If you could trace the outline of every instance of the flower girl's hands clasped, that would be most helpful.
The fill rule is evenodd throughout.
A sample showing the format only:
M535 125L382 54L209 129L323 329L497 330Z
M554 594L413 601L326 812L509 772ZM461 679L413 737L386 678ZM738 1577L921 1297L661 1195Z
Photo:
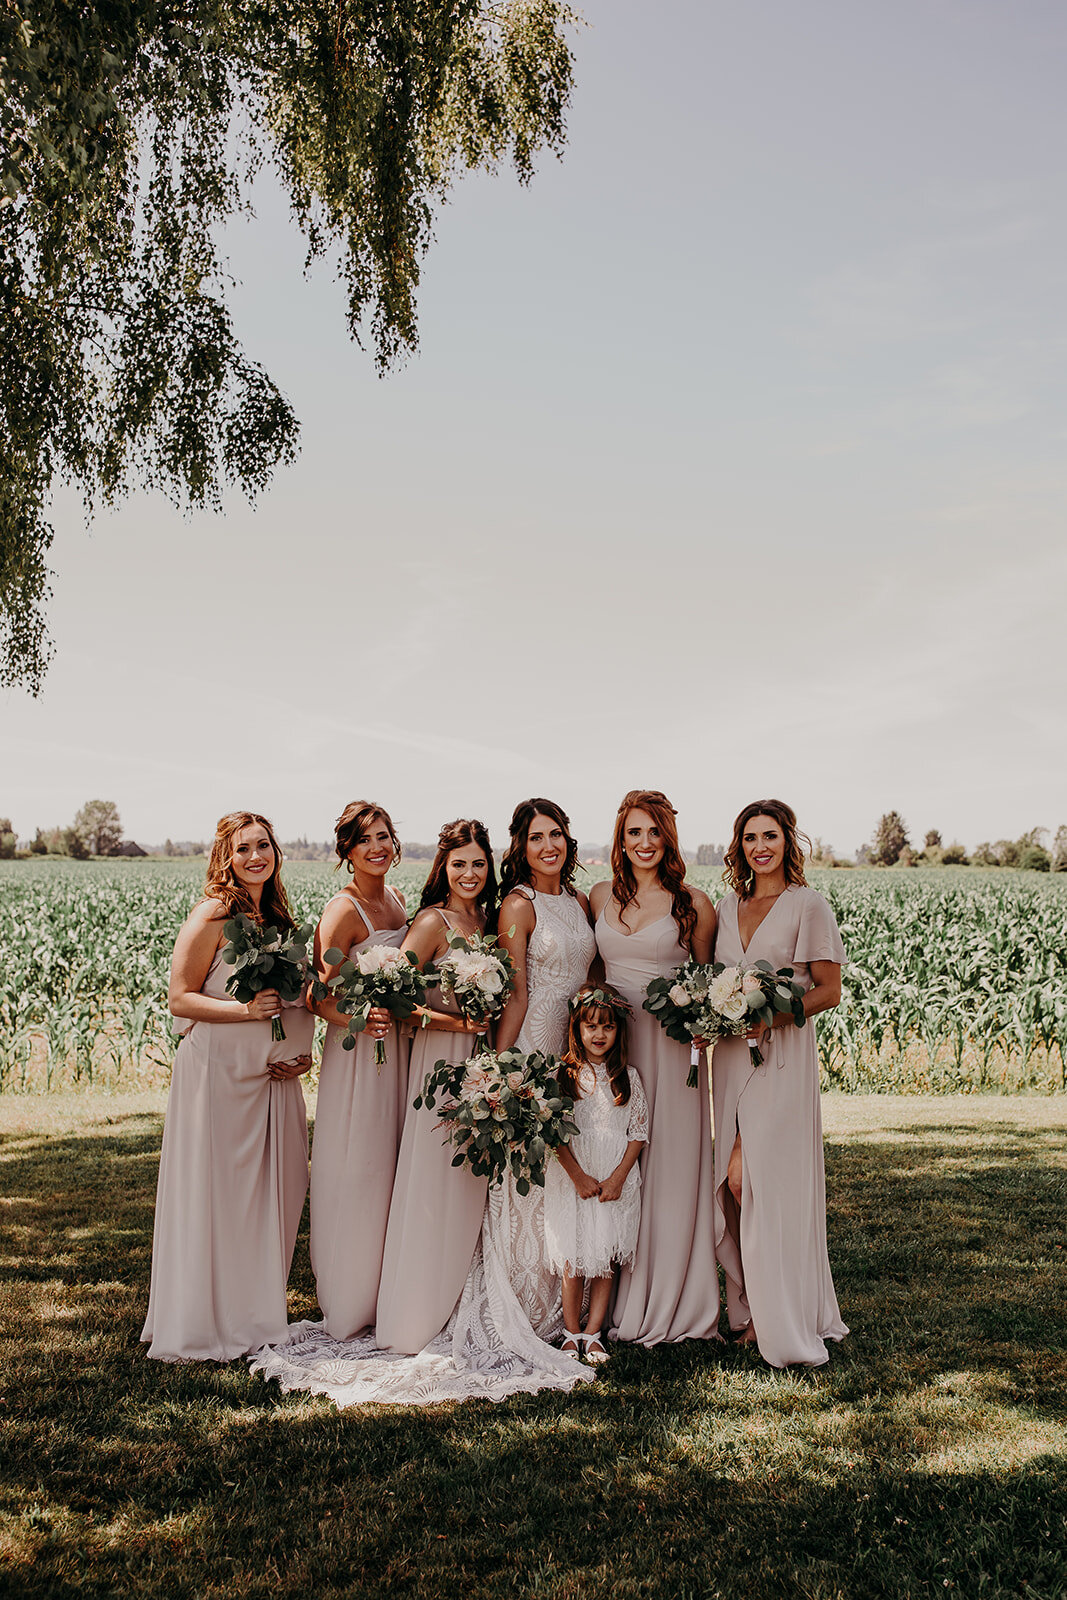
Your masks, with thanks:
M599 1196L603 1199L602 1185L581 1168L571 1175L579 1197L584 1200Z
M599 1198L601 1202L608 1202L615 1201L620 1198L625 1181L625 1173L621 1177L617 1169L599 1184Z

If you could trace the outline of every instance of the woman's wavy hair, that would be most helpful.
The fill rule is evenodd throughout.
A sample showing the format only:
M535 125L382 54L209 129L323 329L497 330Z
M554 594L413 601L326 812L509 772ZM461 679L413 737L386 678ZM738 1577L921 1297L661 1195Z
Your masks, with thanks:
M446 905L450 892L446 868L447 857L454 850L468 844L474 844L484 852L488 867L486 885L476 901L485 916L487 927L496 904L497 892L496 870L488 833L483 823L476 819L457 819L443 826L440 831L436 853L419 902L419 910Z
M573 1099L582 1098L578 1082L578 1073L584 1060L580 1028L582 1020L599 1021L602 1014L616 1025L617 1031L615 1044L605 1061L616 1106L628 1104L631 1092L628 1071L628 1042L627 1019L632 1016L632 1008L622 995L608 983L585 982L569 1001L567 1048L560 1060L559 1082L566 1095Z
M732 841L724 857L723 881L742 899L748 899L754 891L755 875L744 856L743 835L749 823L755 816L766 815L776 821L782 830L785 842L784 868L786 885L805 885L803 840L809 854L812 847L807 835L798 831L796 815L786 803L776 799L764 799L751 802L739 813L734 824Z
M204 899L215 899L223 905L226 918L241 912L265 926L274 926L283 931L291 931L296 926L280 876L280 870L283 857L271 823L261 814L241 810L228 813L219 819L208 863L204 893ZM244 828L253 825L261 826L270 840L275 859L274 871L264 884L258 911L246 887L238 882L232 868L233 842L236 834Z
M358 800L348 803L335 823L335 848L338 859L334 869L338 872L345 863L351 873L350 853L373 822L381 820L388 830L393 847L392 867L399 864L402 856L401 845L389 813L377 803L364 800Z
M641 809L651 815L664 844L664 855L658 870L661 883L671 894L672 914L679 931L679 943L689 951L697 919L696 907L690 890L685 881L686 865L679 846L675 810L662 792L634 790L626 794L618 809L611 848L612 894L619 907L620 920L625 924L625 911L637 894L636 878L624 847L624 835L628 813L634 809Z
M501 861L500 900L519 885L531 885L532 873L527 857L527 847L530 827L536 816L543 815L553 820L562 830L566 840L565 857L560 879L562 889L572 896L576 895L573 879L577 864L578 846L570 831L570 819L558 804L545 798L531 798L516 805L509 826L510 844Z

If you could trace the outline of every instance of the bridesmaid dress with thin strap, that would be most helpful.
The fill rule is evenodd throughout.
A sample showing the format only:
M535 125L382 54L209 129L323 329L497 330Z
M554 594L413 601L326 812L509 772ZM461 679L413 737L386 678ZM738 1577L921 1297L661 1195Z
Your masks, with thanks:
M331 1023L327 1029L320 1071L311 1163L310 1250L324 1330L336 1339L346 1339L374 1323L386 1229L404 1118L408 1047L394 1023L385 1038L387 1061L379 1070L374 1063L374 1040L365 1032L357 1036L354 1051L342 1048L346 1030ZM408 929L406 920L397 928L373 929L368 911L350 890L337 897L356 901L369 933L349 949L349 959L374 945L401 946ZM389 888L401 913L405 910L396 892Z
M673 915L666 915L628 936L605 920L610 898L595 925L597 944L604 961L606 979L622 993L633 1008L628 1055L639 1071L648 1101L650 1139L641 1157L642 1204L635 1264L620 1273L611 1337L648 1346L691 1338L717 1339L720 1305L714 1246L713 1166L707 1064L701 1056L696 1089L686 1086L690 1065L690 1046L672 1041L642 1005L651 978L666 975L687 958Z
M403 1354L419 1353L446 1326L458 1302L478 1243L487 1191L487 1178L475 1176L467 1166L452 1167L455 1148L448 1142L435 1110L413 1107L427 1073L440 1060L456 1063L472 1055L476 1035L467 1031L445 1031L430 1027L416 1032L411 1051L405 1119L386 1234L376 1318L376 1335L379 1348ZM427 992L425 1004L431 1009L460 1017L460 1008L436 987ZM439 912L447 928L452 926L445 912Z
M731 1328L739 1331L752 1323L762 1357L775 1368L793 1364L821 1365L829 1359L825 1340L841 1340L848 1332L839 1311L827 1254L824 1170L818 1060L814 1024L775 1029L761 1046L764 1064L755 1068L745 1039L721 1039L715 1046L713 1068L716 1137L715 1218L717 1254L726 1276L727 1306ZM715 959L730 965L766 960L776 969L791 965L796 980L809 989L811 961L845 962L845 951L829 902L808 886L790 885L775 902L743 950L738 923L738 898L731 892L720 904ZM742 1195L740 1215L726 1184L728 1162L738 1130L742 1141Z
M299 1078L271 1080L267 1065L311 1053L314 1019L301 1003L283 1007L284 1041L272 1041L270 1020L187 1024L175 1056L162 1143L154 1227L150 1298L141 1340L149 1342L148 1356L162 1360L231 1360L287 1336L286 1286L308 1184L306 1112ZM233 971L217 952L199 992L212 998L227 999L226 984Z

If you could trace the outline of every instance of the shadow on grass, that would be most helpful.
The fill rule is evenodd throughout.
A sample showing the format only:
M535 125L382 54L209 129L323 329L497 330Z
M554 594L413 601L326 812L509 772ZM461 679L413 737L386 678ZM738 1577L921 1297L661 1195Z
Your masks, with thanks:
M0 1551L10 1595L258 1596L569 1597L760 1597L1061 1596L1067 1586L1064 1521L1067 1516L1062 1147L1046 1147L1027 1130L959 1127L828 1146L831 1251L842 1307L854 1333L818 1372L773 1373L750 1352L701 1346L620 1350L596 1384L575 1392L453 1407L336 1411L323 1399L281 1395L243 1367L148 1363L137 1341L146 1302L158 1134L141 1120L0 1152L5 1211L4 1467L0 1490ZM294 1272L293 1316L314 1310L304 1224Z

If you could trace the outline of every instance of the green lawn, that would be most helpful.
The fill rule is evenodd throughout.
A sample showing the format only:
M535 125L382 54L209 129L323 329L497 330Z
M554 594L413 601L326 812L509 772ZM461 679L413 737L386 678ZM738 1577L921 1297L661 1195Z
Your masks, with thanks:
M4 1279L0 1592L13 1596L429 1596L660 1597L994 1597L1059 1600L1067 1590L1067 1301L1063 1226L1067 1208L1067 1103L1060 1099L825 1097L831 1252L843 1312L854 1332L820 1373L772 1373L752 1351L698 1347L621 1351L594 1383L575 1392L435 1408L336 1411L325 1400L282 1395L237 1365L175 1367L145 1361L138 1339L147 1294L153 1194L164 1097L98 1095L0 1098ZM314 1313L305 1231L293 1270L292 1315Z

